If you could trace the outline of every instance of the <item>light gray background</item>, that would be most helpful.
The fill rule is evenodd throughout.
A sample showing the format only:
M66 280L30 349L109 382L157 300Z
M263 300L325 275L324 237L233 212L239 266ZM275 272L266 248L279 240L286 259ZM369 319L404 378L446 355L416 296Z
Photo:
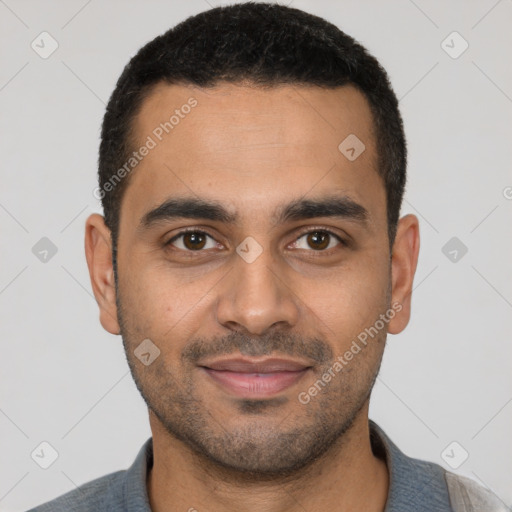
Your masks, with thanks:
M2 186L0 190L1 255L0 276L1 389L0 406L0 511L23 511L99 476L129 466L150 433L146 409L129 374L120 338L103 331L90 285L83 248L84 222L89 213L102 211L94 195L99 132L105 104L124 65L139 47L186 17L221 3L215 0L173 1L46 1L0 0L0 17L2 64L0 71ZM511 370L512 246L511 227L512 213L512 73L510 63L512 44L512 1L319 1L293 0L291 5L325 17L365 45L388 70L403 112L409 150L409 180L403 213L414 213L420 217L422 243L414 291L412 320L404 333L389 337L381 373L374 391L371 414L406 454L430 460L450 468L440 454L455 440L459 444L448 454L456 461L466 449L470 456L456 471L492 488L509 506L512 502L512 374ZM45 471L29 455L44 440L58 450L58 459ZM48 31L60 46L48 59L42 59L30 46L42 31ZM469 43L469 48L455 60L440 45L455 30ZM31 248L46 236L59 250L46 264L35 257ZM466 244L469 253L453 263L441 250L453 236ZM461 48L459 40L447 39L453 51Z

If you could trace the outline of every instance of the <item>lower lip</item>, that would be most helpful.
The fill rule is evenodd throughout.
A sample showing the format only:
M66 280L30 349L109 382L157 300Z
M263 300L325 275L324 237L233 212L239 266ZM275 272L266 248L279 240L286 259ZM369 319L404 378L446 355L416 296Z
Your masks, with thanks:
M203 368L211 378L225 389L238 396L248 398L262 398L269 397L285 390L300 380L308 370L307 368L299 371L286 371L264 374L235 372L223 370L215 370L208 368Z

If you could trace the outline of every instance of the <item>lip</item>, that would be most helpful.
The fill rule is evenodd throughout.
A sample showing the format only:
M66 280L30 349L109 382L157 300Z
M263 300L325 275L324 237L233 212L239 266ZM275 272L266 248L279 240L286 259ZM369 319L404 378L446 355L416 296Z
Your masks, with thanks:
M296 383L307 373L311 366L299 361L277 358L253 359L236 357L218 360L201 364L200 368L218 385L225 391L236 396L246 398L267 398L282 392Z
M206 362L200 365L200 366L219 371L227 371L243 373L268 373L292 371L300 371L311 366L302 362L288 359L278 358L266 358L260 359L235 357L215 360L211 362Z

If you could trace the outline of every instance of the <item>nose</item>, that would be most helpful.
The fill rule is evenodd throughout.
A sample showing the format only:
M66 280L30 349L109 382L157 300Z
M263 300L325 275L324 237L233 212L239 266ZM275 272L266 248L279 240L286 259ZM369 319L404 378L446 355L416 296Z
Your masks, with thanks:
M293 291L293 285L290 281L289 274L273 260L269 250L264 250L255 260L250 262L236 254L234 258L234 267L223 282L217 304L216 316L219 323L230 330L238 330L254 335L263 335L268 329L287 328L295 326L300 316L299 304L300 300Z

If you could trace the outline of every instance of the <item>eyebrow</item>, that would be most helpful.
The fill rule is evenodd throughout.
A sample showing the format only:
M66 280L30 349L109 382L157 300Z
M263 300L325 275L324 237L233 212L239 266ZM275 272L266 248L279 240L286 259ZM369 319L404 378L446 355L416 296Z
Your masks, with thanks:
M329 217L350 220L366 225L370 214L367 209L347 196L336 196L317 199L298 199L278 208L271 219L277 224L292 221L306 220L321 217ZM215 201L189 197L180 198L170 198L160 205L144 214L139 224L138 230L143 231L149 229L155 225L177 219L185 218L192 219L216 221L228 224L236 224L238 220L238 215L229 211L221 204Z

